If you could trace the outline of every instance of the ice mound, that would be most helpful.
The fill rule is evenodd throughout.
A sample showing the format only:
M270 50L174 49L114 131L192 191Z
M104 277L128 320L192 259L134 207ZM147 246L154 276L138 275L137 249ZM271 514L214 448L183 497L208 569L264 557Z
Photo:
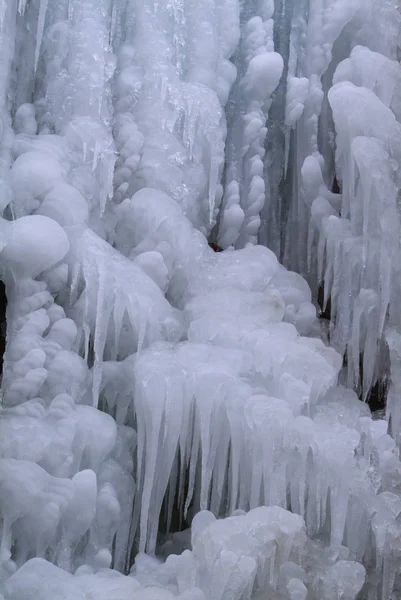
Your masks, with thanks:
M69 249L69 241L63 229L53 220L45 216L31 215L16 220L10 223L3 221L4 233L4 247L1 254L3 260L14 277L19 278L30 277L34 278L59 262L65 257Z
M217 521L211 512L204 511L197 514L192 523L192 550L186 549L182 555L170 555L164 564L145 555L139 555L129 577L101 567L95 571L89 567L81 567L74 576L38 558L29 561L7 580L3 590L8 600L33 600L37 598L53 600L55 594L66 600L79 597L86 599L93 597L109 600L171 600L175 598L182 600L246 600L268 594L272 598L291 600L318 598L329 600L337 596L351 600L355 600L364 583L365 573L362 565L347 559L343 548L331 557L315 544L308 543L302 518L277 507L260 507L249 512Z
M159 191L149 188L144 188L135 194L130 200L126 199L117 209L117 247L125 254L137 260L142 256L149 257L149 262L156 269L162 258L166 271L166 288L167 298L175 305L182 308L193 298L205 293L221 291L221 297L226 292L227 303L233 292L265 292L271 283L285 296L286 320L296 325L305 334L310 333L316 320L316 312L311 303L311 292L306 282L294 273L289 273L279 265L274 254L263 246L248 247L236 252L229 250L223 253L215 253L209 248L203 235L197 231L172 199Z
M27 562L6 584L4 592L9 600L35 600L39 597L43 600L54 600L55 596L63 600L71 600L75 598L87 599L92 598L107 600L119 600L139 598L138 593L139 584L133 578L124 576L115 571L101 570L94 574L90 568L85 568L74 576L44 560L38 557Z

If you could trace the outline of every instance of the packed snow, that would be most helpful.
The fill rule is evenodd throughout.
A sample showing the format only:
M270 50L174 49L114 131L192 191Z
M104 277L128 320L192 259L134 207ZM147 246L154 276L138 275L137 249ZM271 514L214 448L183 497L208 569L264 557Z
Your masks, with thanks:
M0 0L0 273L7 294L7 339L1 385L0 430L0 600L396 600L401 595L401 383L400 254L401 70L398 60L400 18L396 0L302 0L284 3L278 0ZM377 382L389 385L385 418L373 419L367 400ZM330 305L330 323L318 317Z

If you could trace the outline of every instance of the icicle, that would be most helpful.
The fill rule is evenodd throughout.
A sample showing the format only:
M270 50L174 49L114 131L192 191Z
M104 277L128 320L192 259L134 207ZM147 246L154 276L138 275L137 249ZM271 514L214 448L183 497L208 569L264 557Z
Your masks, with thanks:
M25 12L27 1L28 0L18 0L18 11L21 16L23 16Z
M37 34L35 52L34 73L36 73L38 65L39 58L42 42L44 32L45 22L48 5L48 0L41 0L40 3L38 20L37 25Z

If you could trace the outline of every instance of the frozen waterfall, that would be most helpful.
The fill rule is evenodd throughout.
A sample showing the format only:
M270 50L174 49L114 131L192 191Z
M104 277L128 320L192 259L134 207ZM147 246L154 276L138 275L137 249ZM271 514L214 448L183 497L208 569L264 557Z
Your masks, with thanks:
M401 23L398 0L0 0L0 278L6 286L7 334L1 387L0 428L0 600L398 600L401 596L401 184L401 69L398 59ZM373 391L388 387L385 419L373 418L368 402Z

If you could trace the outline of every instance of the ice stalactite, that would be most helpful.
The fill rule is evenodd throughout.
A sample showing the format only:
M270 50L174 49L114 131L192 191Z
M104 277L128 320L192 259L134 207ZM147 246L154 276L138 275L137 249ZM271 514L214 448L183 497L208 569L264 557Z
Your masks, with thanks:
M399 218L398 211L399 176L395 166L400 159L397 140L400 136L399 113L397 95L400 83L399 64L360 46L355 46L350 57L338 65L329 95L336 131L336 173L342 189L341 197L337 199L326 190L317 165L304 165L305 177L316 176L315 195L311 210L313 222L319 232L318 255L318 277L324 280L326 301L330 296L333 324L332 337L334 346L343 353L347 352L349 385L357 387L360 380L362 393L365 399L373 385L381 376L380 352L386 323L399 329L398 319L392 307L398 286ZM360 370L360 355L363 356L362 374Z
M316 298L319 285L324 285L324 305L331 302L331 340L334 347L347 358L346 383L355 388L365 400L377 380L386 378L382 371L385 323L398 287L397 195L399 186L397 168L399 159L396 139L400 119L398 102L400 73L397 52L400 17L395 3L389 1L379 6L375 3L357 0L353 2L312 2L308 8L300 2L281 11L277 2L274 16L276 51L281 51L285 61L284 75L274 96L266 126L269 132L265 156L266 200L262 214L264 223L258 238L272 248L288 267L306 276Z

